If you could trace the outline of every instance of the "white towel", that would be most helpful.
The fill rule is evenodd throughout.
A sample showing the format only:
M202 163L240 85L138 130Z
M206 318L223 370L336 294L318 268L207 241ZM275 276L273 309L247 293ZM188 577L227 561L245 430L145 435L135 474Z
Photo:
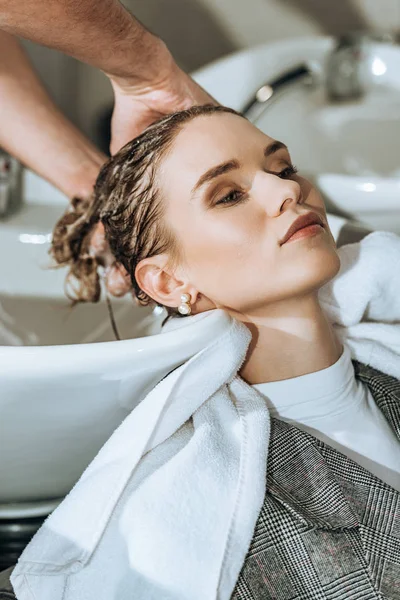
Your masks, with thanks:
M375 232L370 234L359 243L346 245L339 249L341 265L339 274L329 283L321 289L319 296L321 304L333 324L337 334L350 348L353 358L392 376L400 378L400 237L393 233Z
M269 415L262 397L237 376L251 338L247 328L221 314L227 324L225 331L213 342L163 380L132 412L110 438L67 497L45 522L23 553L11 579L18 600L190 600L229 600L248 549L265 493L265 479L269 434ZM346 340L354 357L400 379L400 239L393 234L373 233L361 242L339 249L342 265L339 275L320 292L320 298L342 339Z

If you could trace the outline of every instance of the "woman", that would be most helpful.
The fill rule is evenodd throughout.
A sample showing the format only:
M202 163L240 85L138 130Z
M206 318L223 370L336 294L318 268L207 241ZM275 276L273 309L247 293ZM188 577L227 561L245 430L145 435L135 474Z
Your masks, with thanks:
M53 247L57 262L71 265L70 284L77 300L97 300L100 292L97 260L88 251L93 228L101 221L114 256L129 274L139 302L164 305L171 314L193 315L194 321L219 315L227 320L226 333L159 383L114 434L62 505L53 513L25 551L11 579L18 598L47 600L95 598L206 599L400 598L400 479L400 395L398 351L400 310L397 281L377 290L400 256L399 240L390 234L374 234L343 251L340 262L320 194L296 172L285 145L269 138L232 110L207 106L175 113L152 126L109 161L97 180L93 205L76 205L55 228ZM372 367L350 361L365 356ZM172 319L172 326L184 326L185 320Z

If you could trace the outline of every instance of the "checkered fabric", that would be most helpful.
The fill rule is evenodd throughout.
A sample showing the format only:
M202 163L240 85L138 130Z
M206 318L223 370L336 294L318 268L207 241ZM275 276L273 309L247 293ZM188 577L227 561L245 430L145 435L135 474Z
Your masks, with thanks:
M231 600L400 600L400 494L346 456L294 426L273 418L267 470L267 491L248 553ZM368 385L377 404L400 439L400 382L369 367L354 362L356 376Z

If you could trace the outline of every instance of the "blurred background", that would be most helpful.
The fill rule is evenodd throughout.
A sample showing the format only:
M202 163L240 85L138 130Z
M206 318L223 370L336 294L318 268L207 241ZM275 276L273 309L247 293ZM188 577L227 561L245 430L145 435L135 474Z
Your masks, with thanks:
M350 31L371 31L395 33L400 31L400 0L140 0L124 0L123 4L149 29L164 40L178 63L185 71L190 72L233 51L268 42L303 36L326 35L337 35ZM24 45L49 92L66 115L97 144L103 148L107 137L108 120L112 105L112 93L108 80L99 71L54 51L23 41Z

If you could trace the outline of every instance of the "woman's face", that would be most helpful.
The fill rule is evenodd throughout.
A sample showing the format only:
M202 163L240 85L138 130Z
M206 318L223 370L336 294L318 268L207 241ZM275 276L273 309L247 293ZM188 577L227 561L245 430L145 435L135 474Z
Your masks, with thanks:
M247 315L260 313L269 305L316 291L338 272L339 262L334 241L327 224L325 208L321 196L311 184L294 171L288 149L263 133L244 119L232 114L219 114L196 117L182 129L160 167L158 183L165 201L165 220L176 237L181 260L178 270L200 295L198 309L205 310L214 306ZM281 243L289 229L298 217L307 213L317 213L325 227L315 226L303 231L303 236Z

